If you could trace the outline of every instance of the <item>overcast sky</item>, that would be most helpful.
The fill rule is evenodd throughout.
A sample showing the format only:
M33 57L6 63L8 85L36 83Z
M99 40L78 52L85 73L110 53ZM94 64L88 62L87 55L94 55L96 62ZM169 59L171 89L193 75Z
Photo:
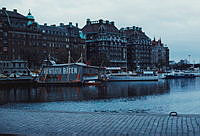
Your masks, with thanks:
M163 42L169 46L170 50L170 60L189 59L188 55L191 55L191 62L200 62L200 0L0 0L1 7L5 7L9 10L17 9L20 14L27 15L29 9L31 9L32 14L35 18L38 23L41 24L45 23L52 24L58 24L61 22L67 24L70 22L74 23L78 22L81 29L85 24L87 18L94 20L104 19L105 20L114 21L118 28L130 26L137 26L142 27L144 32L153 39L155 35L156 39L161 37Z

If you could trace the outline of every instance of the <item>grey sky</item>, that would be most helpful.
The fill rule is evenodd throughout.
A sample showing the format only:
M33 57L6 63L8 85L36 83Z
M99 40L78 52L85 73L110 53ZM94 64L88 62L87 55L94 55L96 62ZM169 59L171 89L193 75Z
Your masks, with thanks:
M115 21L116 26L119 28L129 26L141 26L148 36L153 39L154 35L157 39L161 37L164 43L167 44L170 49L170 60L188 59L188 56L190 53L192 61L200 62L200 31L200 0L133 0L64 0L0 0L1 7L5 7L9 10L13 10L15 7L21 14L27 15L29 9L31 9L32 14L35 16L37 22L41 24L45 23L52 24L58 24L61 22L67 23L71 22L75 23L78 22L80 27L83 27L87 18L89 18L92 20L107 19L111 21Z

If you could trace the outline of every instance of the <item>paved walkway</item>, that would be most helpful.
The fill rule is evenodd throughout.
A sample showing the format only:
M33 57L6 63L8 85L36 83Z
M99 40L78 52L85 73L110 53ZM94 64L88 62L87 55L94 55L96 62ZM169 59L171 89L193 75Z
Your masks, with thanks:
M11 134L34 136L41 135L39 136L46 135L53 136L57 135L66 136L125 136L200 136L200 115L180 115L176 117L165 115L142 114L124 113L81 113L59 112L54 111L50 112L34 111L27 111L4 109L0 109L0 134Z

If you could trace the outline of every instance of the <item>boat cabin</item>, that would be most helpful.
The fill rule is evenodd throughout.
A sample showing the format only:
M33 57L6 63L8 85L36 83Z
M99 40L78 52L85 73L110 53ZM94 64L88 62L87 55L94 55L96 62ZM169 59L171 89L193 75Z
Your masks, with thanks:
M84 82L84 78L91 76L95 76L94 75L98 76L98 72L99 68L94 66L87 65L83 63L70 63L66 64L56 64L43 66L43 67L38 80L39 82L48 83L65 83L80 82Z

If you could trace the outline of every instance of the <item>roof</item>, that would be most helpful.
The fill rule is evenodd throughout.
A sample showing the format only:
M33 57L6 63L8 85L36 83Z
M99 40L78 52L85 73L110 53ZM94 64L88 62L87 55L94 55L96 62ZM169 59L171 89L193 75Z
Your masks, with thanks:
M68 33L70 37L79 37L80 36L79 33L80 29L77 27L71 24L67 25L59 26L63 28L68 32Z
M67 29L75 29L79 31L81 29L73 25L68 24L70 25L64 25L60 27L65 27Z
M112 25L114 24L106 23L101 23L97 22L99 23L93 23L85 25L82 29L83 32L86 33L97 33L101 31L102 29L102 32L113 33L119 33L119 31L116 26Z
M157 46L163 46L163 44L160 38L157 42L155 39L155 37L153 41L152 40L152 45Z
M7 16L7 15L11 18L16 18L23 19L27 19L25 16L14 11L2 10L1 8L0 11L3 15Z
M76 65L84 67L97 68L98 68L100 67L88 65L84 63L67 63L63 64L54 64L49 67L60 67L67 66ZM47 67L49 66L44 66Z
M63 28L58 26L50 26L44 25L40 25L40 28L46 30L60 31L64 31L62 32L67 31Z
M137 27L135 28L134 26L133 28L129 27L128 26L128 30L127 28L125 29L122 28L120 31L127 37L128 43L132 45L132 43L137 44L144 44L144 43L149 45L150 43L151 45L151 39L144 33L146 32L143 32L141 28ZM144 42L147 40L149 42Z
M53 34L50 32L58 32L56 33L60 35L64 35L68 34L68 33L65 28L57 26L51 26L43 25L39 25L40 32L41 30L43 33L47 33L51 34L49 33Z
M124 34L127 36L138 35L139 36L143 36L147 38L149 37L142 31L140 30L127 29L129 30L121 30L123 33Z

